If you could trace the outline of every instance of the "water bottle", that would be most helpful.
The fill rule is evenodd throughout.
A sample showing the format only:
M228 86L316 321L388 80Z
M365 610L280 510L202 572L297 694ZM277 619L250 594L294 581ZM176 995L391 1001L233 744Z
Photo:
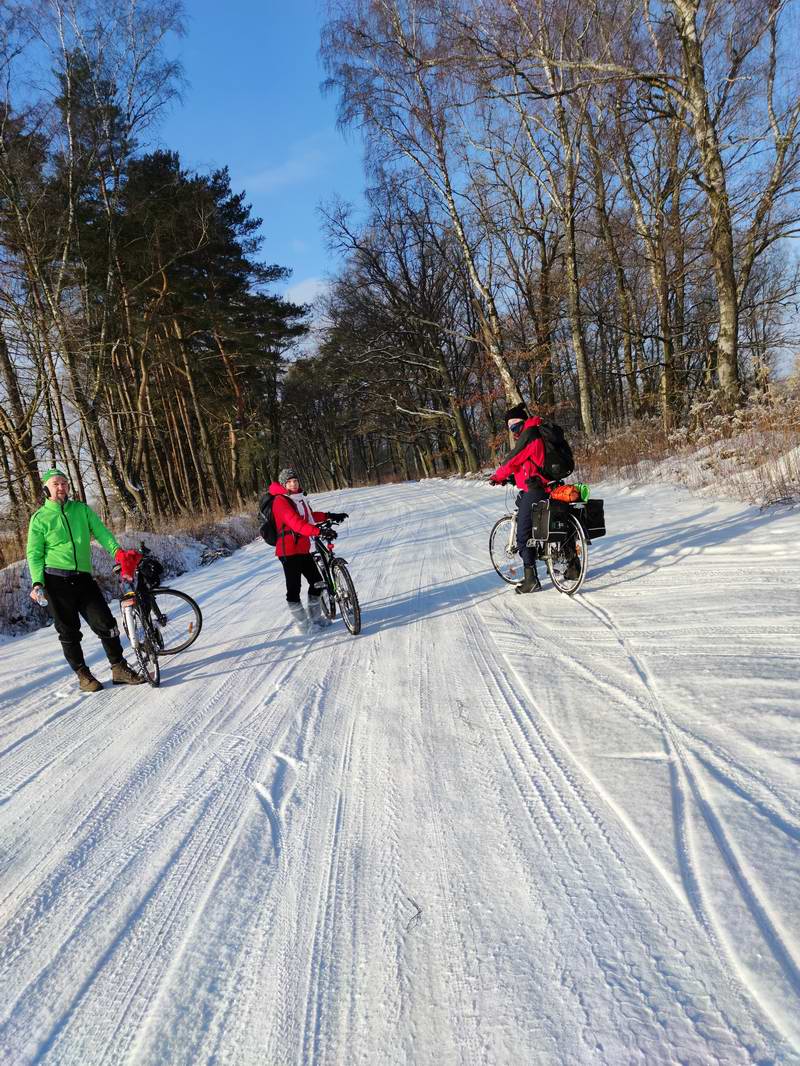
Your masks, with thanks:
M39 606L45 608L48 604L48 600L43 587L39 586L34 591L34 595L35 601Z

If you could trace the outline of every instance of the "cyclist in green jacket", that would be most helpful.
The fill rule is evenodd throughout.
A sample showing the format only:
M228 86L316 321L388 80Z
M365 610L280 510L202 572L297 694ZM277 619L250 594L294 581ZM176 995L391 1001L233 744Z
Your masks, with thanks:
M99 587L91 574L91 536L120 563L128 555L90 507L81 501L69 499L69 481L59 469L51 468L42 477L46 497L45 504L31 516L28 530L27 557L32 583L31 599L41 603L43 587L66 660L76 673L81 691L93 692L104 688L86 666L81 646L82 637L80 623L81 616L101 641L112 668L113 684L140 684L143 680L125 661L116 623Z

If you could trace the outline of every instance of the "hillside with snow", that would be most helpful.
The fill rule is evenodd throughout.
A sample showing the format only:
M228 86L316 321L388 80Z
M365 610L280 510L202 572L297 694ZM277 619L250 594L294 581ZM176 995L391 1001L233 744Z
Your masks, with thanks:
M469 482L433 481L341 492L318 501L351 512L336 547L349 561L363 607L363 633L354 639L340 622L308 639L292 631L279 566L261 541L172 583L199 599L204 629L191 650L163 662L162 686L79 695L51 628L9 641L0 648L0 1057L9 1064L212 1064L421 1066L800 1063L800 514L704 499L675 488L603 485L609 536L592 544L588 580L574 601L551 588L522 598L500 582L487 557L488 531L504 509L503 490ZM99 643L88 633L83 644L101 680L109 678Z

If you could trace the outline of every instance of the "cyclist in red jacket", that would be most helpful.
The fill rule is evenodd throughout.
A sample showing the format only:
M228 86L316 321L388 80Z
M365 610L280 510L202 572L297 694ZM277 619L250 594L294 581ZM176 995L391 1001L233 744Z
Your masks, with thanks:
M333 512L315 511L301 489L299 477L293 468L285 468L279 472L278 481L271 484L268 491L273 498L272 512L278 534L276 553L284 569L289 609L298 628L307 633L310 624L321 626L325 624L320 601L323 584L322 578L311 554L311 538L319 535L319 523L329 520L344 521L349 515L345 512ZM303 608L300 597L302 576L306 579L308 586L308 614Z
M516 439L515 446L506 460L489 479L492 485L502 484L512 476L521 493L517 498L517 545L524 567L524 581L516 587L516 592L522 594L537 591L542 587L537 574L535 548L527 546L532 534L533 507L548 496L547 480L539 471L545 460L545 447L537 428L541 423L541 418L529 416L524 404L519 404L506 411L506 421L509 429Z

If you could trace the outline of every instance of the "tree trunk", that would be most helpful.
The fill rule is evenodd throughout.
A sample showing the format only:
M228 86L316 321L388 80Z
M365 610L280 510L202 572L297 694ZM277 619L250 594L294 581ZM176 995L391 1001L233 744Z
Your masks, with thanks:
M177 319L173 319L173 326L174 335L177 341L189 390L193 411L200 436L204 456L210 471L211 488L220 506L227 511L231 508L221 474L216 451L210 440L200 406L195 384L193 371L180 324Z
M552 312L551 283L552 263L548 252L546 233L537 233L539 248L539 279L538 283L539 301L538 315L534 318L537 334L538 361L541 384L541 403L552 411L556 407L554 358L552 342Z
M602 160L597 143L591 115L587 114L586 125L592 161L595 195L595 201L602 237L610 256L615 278L623 331L623 363L633 417L638 418L640 411L640 399L638 385L634 369L632 337L634 322L631 294L609 217Z
M3 382L11 414L11 420L6 419L6 432L14 436L14 448L27 483L29 500L37 506L42 492L42 488L34 449L31 417L25 413L15 369L9 355L4 333L0 328L0 378Z
M692 126L703 169L704 183L711 219L709 242L719 305L719 330L717 340L717 374L725 410L733 410L740 400L740 385L738 365L738 323L739 311L737 285L734 263L734 236L725 170L716 129L710 111L706 84L703 52L697 29L699 0L669 0L676 13L676 25L684 59L685 94L693 119Z

